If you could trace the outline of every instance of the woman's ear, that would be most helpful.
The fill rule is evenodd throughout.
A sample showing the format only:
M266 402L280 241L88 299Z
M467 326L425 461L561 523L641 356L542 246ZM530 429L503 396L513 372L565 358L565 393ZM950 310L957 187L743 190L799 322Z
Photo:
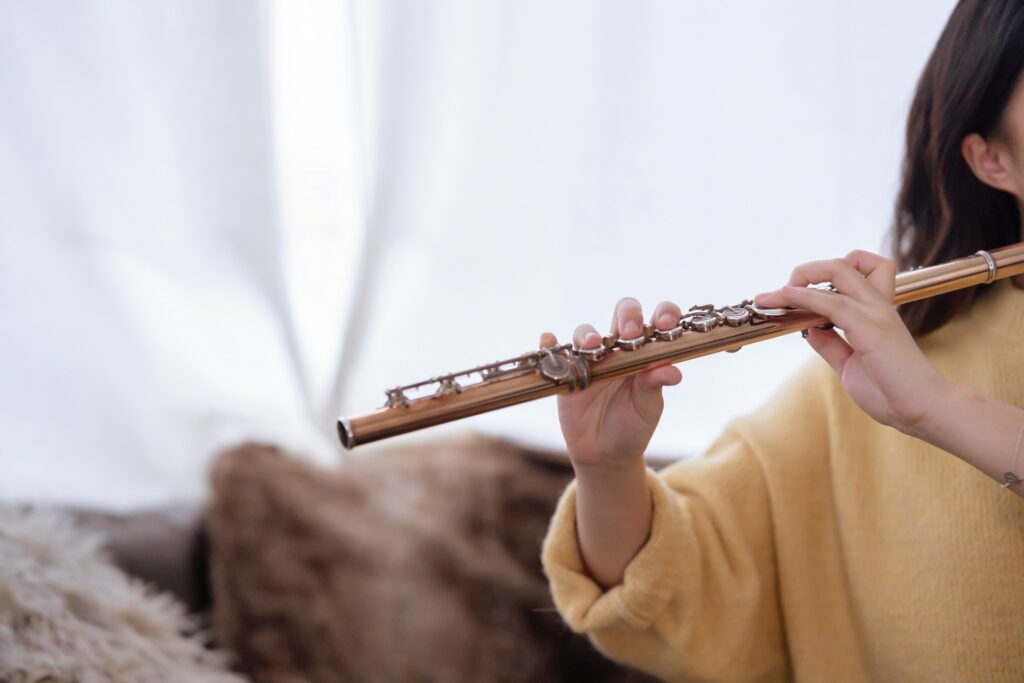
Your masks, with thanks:
M993 188L1016 194L1018 189L1014 181L1014 176L1012 171L1013 161L1010 151L1001 143L987 140L978 133L971 133L964 138L961 145L961 152L966 162L978 179Z

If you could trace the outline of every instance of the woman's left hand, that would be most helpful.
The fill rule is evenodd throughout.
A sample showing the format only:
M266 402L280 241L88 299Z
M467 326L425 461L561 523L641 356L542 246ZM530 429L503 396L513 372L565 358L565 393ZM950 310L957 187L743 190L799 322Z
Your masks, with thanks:
M856 403L875 420L910 434L916 434L949 384L924 356L894 307L896 265L894 261L866 251L853 251L846 258L805 263L794 270L787 285L778 290L757 295L755 304L765 307L793 306L810 310L827 318L844 332L845 339L834 330L810 329L806 337L811 345L838 374L844 387ZM831 282L836 292L809 288L808 284Z

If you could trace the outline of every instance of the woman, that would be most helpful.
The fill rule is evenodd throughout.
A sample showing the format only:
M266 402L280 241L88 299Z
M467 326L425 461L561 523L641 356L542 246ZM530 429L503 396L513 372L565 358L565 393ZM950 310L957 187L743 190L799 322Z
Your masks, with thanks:
M1024 483L1024 455L1019 455L1024 414L1024 292L1008 281L895 309L892 305L896 269L927 265L1022 240L1024 184L1024 4L1019 0L962 0L955 9L921 77L908 121L907 152L894 230L896 262L865 252L797 267L787 285L756 299L763 306L795 305L823 314L844 331L810 329L806 339L824 360L802 370L758 413L733 421L706 457L674 465L656 476L645 468L642 455L662 412L662 388L680 382L678 368L666 366L559 399L559 419L577 477L560 503L544 546L543 559L558 609L574 630L586 632L607 655L670 680L805 681L1023 680L1024 672ZM639 336L643 318L639 302L624 298L615 309L612 334ZM656 308L651 321L663 330L676 325L681 309L667 301ZM575 345L589 349L601 341L594 327L583 325L574 334ZM825 280L835 284L835 293L804 287ZM541 346L557 343L546 333Z

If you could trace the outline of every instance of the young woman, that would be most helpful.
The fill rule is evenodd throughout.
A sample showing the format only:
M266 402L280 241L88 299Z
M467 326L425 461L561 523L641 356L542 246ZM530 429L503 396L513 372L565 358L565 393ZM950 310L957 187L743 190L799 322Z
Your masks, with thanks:
M759 412L733 422L705 457L677 464L656 475L644 467L643 453L662 413L662 388L680 382L679 369L667 366L558 399L559 419L577 477L560 502L542 553L556 604L566 621L610 656L670 680L947 681L1024 681L1024 483L1001 487L1008 471L1024 478L1024 409L1024 291L1009 281L893 309L896 269L926 265L1021 241L1024 200L1024 6L1021 0L962 0L955 9L921 77L908 122L907 151L894 228L895 261L864 252L799 266L785 287L758 296L759 305L804 307L830 318L841 331L810 329L806 339L824 360L806 367ZM624 298L615 309L611 333L637 337L644 319L639 302ZM651 321L663 330L676 325L681 309L667 301L656 308ZM595 347L601 336L586 324L573 335L577 347ZM804 287L825 280L835 284L835 294ZM542 347L557 342L545 333Z

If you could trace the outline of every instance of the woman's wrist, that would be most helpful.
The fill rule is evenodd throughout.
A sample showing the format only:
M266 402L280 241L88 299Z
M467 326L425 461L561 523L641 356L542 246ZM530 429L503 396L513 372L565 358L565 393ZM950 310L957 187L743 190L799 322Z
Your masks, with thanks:
M947 382L946 386L935 395L931 410L914 431L908 433L954 455L997 481L1003 482L1006 474L1020 465L1016 450L1024 419L1024 412L1018 407L998 400L968 386ZM1022 496L1024 488L1015 487L1014 492Z
M583 463L571 459L578 484L590 488L614 488L620 486L626 481L634 480L638 474L646 477L646 465L642 454L635 456L624 457L611 461L592 463Z
M905 431L910 435L940 447L945 447L950 426L956 423L958 419L971 414L978 410L987 399L974 388L943 379L929 390L931 397L929 409L921 420Z
M894 421L888 425L894 427L909 436L933 443L940 435L943 425L948 422L950 404L966 400L965 392L972 390L968 387L951 382L936 371L929 382L922 382L917 389L926 397L925 411L915 412L913 416L894 417Z

